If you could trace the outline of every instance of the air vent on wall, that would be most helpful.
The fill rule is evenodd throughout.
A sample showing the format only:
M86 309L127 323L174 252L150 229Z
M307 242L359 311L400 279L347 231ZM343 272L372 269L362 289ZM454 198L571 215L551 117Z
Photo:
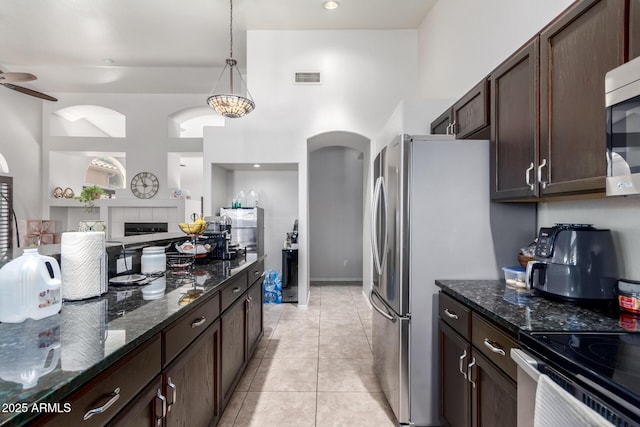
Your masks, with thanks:
M321 84L321 77L320 72L296 72L294 82L296 84Z

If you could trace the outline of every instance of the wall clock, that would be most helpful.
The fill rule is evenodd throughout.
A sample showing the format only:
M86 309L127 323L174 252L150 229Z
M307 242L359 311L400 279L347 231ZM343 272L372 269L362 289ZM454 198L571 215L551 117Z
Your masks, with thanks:
M133 194L137 197L143 199L148 199L153 197L157 192L159 188L159 182L156 176L149 172L140 172L132 178L130 187Z

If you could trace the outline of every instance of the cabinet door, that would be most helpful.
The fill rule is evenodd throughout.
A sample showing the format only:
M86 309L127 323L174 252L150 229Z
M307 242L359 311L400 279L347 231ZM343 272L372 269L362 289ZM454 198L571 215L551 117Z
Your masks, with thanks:
M471 426L476 427L512 427L517 425L517 385L504 373L478 352L474 349L472 353L472 366L469 370L470 375L472 395L471 399L473 409Z
M224 408L232 395L235 381L238 376L246 358L245 337L245 330L246 302L245 298L240 298L221 316L221 388L222 408Z
M493 71L490 78L491 82L491 197L495 200L522 199L535 197L537 193L535 171L537 163L538 131L538 94L539 90L538 67L538 38L537 36Z
M628 59L630 60L639 56L640 56L640 0L630 0L629 7L628 31L629 33L629 46Z
M470 384L466 377L466 369L471 359L471 346L441 320L439 320L439 349L440 365L439 369L440 377L440 415L441 421L444 425L454 427L469 427L471 417Z
M161 426L166 412L166 399L162 391L162 376L158 376L155 380L118 414L116 418L108 424L111 427L154 427Z
M430 127L431 131L431 134L439 134L443 135L447 134L451 134L450 126L453 121L453 109L449 108L431 123Z
M481 135L482 131L487 129L490 123L489 110L489 95L490 91L488 79L484 79L474 87L458 101L453 105L453 131L457 139L474 138L481 138L486 139L489 135Z
M164 372L164 388L167 404L166 426L203 426L208 425L219 416L217 355L219 339L219 325L217 321L205 331L182 353L174 361Z
M541 76L540 104L541 114L540 121L541 135L539 171L541 194L546 195L583 192L600 192L605 190L606 160L606 146L604 96L604 80L606 72L623 63L625 54L625 1L583 0L543 31L540 36Z
M248 314L247 318L248 322L247 327L247 341L248 357L253 354L254 350L263 331L263 310L262 287L262 281L256 281L248 291Z

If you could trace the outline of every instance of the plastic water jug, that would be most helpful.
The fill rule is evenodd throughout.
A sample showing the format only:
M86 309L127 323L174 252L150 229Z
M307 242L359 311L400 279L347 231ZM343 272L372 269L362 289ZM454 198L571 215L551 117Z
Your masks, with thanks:
M19 323L29 318L36 320L54 315L60 311L62 303L61 292L61 272L57 261L52 257L40 255L36 248L24 249L23 255L4 265L0 270L0 322L11 323Z

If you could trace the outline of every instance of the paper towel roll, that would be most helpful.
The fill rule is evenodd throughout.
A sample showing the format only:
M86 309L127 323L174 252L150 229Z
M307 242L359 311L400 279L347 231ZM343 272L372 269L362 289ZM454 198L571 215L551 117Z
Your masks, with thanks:
M105 242L105 232L64 232L61 238L61 263L62 285L62 297L66 300L79 300L99 296L107 291L107 272Z
M61 368L65 371L78 371L87 369L104 358L106 334L107 298L103 298L98 300L80 303L69 303L63 304L61 315L62 320L61 329L61 340L62 344L61 357Z

